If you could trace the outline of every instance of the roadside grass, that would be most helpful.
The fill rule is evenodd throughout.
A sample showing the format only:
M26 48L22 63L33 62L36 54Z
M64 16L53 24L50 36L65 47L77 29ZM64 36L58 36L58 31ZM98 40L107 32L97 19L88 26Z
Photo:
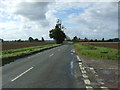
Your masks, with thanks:
M0 53L3 53L0 55L0 59L2 56L2 64L5 64L10 62L14 60L11 59L15 59L25 56L30 55L37 52L45 50L51 48L61 45L62 44L48 44L50 45L45 45L30 47L18 49L14 49L2 51L0 51Z
M76 52L77 52L77 54L89 57L96 58L104 59L113 60L117 60L115 61L119 60L119 56L118 51L117 49L108 48L104 47L93 46L88 44L82 43L74 43L74 47Z

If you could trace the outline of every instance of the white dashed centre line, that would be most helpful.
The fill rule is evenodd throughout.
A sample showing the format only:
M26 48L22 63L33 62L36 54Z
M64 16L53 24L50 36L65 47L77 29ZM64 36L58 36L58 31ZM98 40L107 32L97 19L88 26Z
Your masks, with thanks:
M51 54L50 57L54 55L55 54Z
M24 75L26 73L33 69L33 67L30 68L16 77L10 81L12 81L12 82Z

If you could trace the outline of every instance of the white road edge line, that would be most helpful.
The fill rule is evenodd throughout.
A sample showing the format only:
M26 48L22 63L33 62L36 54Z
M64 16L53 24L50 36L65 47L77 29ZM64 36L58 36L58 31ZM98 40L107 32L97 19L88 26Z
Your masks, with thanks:
M87 74L86 76L86 72L87 73L84 67L83 67L81 62L79 63L79 67L82 73L83 79L84 77L84 82L86 86L86 89L88 90L92 89L90 90L93 90L93 87L92 86L88 86L86 85L91 85L90 79L89 81ZM78 55L76 55L77 58L80 62L81 60Z
M19 78L29 71L33 69L33 67L30 68L16 77L10 81L12 82Z
M91 85L90 79L89 81L87 74L86 76L87 71L86 73L85 68L88 68L93 71L91 72L94 73L96 77L98 77L97 73L93 67L83 67L81 62L80 62L79 65L79 67L82 73L82 75L84 79L84 83L86 84L86 89L89 90L89 89L93 90L93 87L91 86L87 86L87 85ZM102 86L99 88L109 90L108 87ZM77 54L76 56L79 62L80 61L81 61L81 60ZM102 82L98 82L99 84L104 85L104 83Z
M77 54L77 58L80 62L81 61L78 55Z
M88 90L92 89L90 90L93 90L93 87L89 86L86 86L86 89Z
M50 57L54 55L55 54L51 54Z

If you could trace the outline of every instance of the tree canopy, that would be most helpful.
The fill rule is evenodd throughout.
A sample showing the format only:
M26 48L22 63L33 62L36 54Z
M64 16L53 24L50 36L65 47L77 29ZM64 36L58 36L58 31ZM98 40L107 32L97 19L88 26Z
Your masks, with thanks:
M63 30L62 31L63 27L61 26L61 22L58 20L56 25L55 28L49 31L51 33L49 34L50 38L53 38L56 42L58 44L63 43L64 39L65 41L66 36Z

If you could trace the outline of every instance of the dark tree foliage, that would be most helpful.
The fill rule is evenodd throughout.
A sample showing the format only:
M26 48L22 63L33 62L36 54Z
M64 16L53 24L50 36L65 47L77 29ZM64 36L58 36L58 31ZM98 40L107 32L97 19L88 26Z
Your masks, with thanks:
M39 42L39 39L37 38L33 41L38 42Z
M102 38L102 41L104 41L104 38Z
M42 42L44 42L45 41L43 37L42 38Z
M85 37L84 40L86 42L89 40Z
M23 41L20 39L16 41L21 42Z
M49 31L50 35L49 33L50 38L53 38L56 42L58 44L64 43L62 42L65 40L66 36L64 32L63 30L62 32L61 24L59 20L58 20L56 25L55 28Z
M31 37L29 37L28 41L33 42L35 40Z
M76 35L75 37L73 37L72 41L75 42L79 41L79 37L78 39Z
M93 42L93 39L91 39L90 42Z
M96 42L99 40L95 39L95 43Z

